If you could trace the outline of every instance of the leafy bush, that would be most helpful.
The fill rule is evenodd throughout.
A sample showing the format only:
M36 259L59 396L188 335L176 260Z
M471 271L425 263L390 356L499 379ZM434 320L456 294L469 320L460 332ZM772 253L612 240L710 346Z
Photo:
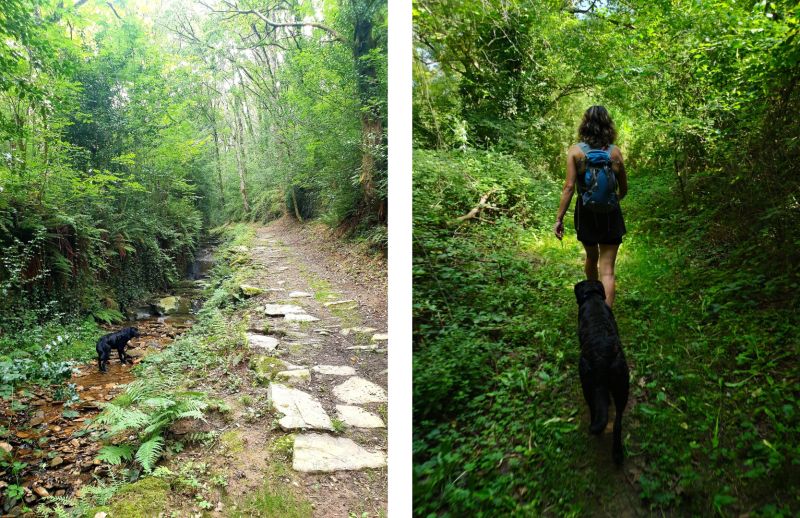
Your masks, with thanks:
M25 382L31 382L56 386L61 385L71 377L73 366L79 360L85 360L96 355L94 347L97 339L102 332L92 320L87 320L77 324L61 324L54 320L42 326L34 326L13 336L0 337L0 396L9 397L15 386Z

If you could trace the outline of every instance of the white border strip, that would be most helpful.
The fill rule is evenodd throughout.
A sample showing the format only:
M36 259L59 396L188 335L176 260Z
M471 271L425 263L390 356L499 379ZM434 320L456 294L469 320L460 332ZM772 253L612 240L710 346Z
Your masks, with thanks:
M411 305L411 264L412 241L411 226L411 114L412 98L411 77L412 25L410 0L391 0L388 5L389 13L388 153L389 171L388 254L389 276L389 374L389 472L389 516L393 518L412 516L411 478L412 474L412 453L411 442L412 432Z

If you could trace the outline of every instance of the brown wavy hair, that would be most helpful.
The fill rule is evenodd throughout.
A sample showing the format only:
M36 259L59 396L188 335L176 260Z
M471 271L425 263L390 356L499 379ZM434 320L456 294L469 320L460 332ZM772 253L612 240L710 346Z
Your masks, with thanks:
M595 149L603 148L614 143L617 136L617 131L608 111L604 106L598 105L593 105L585 112L578 129L578 138L580 142L585 142Z

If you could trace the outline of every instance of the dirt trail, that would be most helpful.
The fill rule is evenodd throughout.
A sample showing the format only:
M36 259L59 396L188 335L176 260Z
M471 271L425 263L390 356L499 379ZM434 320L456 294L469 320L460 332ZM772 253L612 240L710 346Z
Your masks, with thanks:
M287 219L256 229L256 237L247 252L253 273L245 283L263 291L250 299L247 310L237 312L232 319L246 326L250 350L248 362L242 362L235 372L219 373L230 381L230 390L215 394L233 407L214 456L199 455L195 458L228 473L227 508L252 509L245 503L266 486L290 488L299 501L310 502L313 517L385 516L387 507L387 470L385 466L387 447L387 357L386 262L331 236L322 226L300 225ZM363 390L354 396L345 390L354 386Z

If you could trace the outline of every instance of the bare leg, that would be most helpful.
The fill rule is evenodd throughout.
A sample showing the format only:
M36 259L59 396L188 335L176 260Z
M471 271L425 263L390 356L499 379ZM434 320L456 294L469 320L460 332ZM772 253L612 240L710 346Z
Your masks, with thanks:
M606 297L606 302L609 307L613 307L615 295L615 261L619 245L599 244L599 269L600 279L604 286Z
M584 245L586 253L585 266L585 272L588 280L598 280L598 260L599 254L598 249L598 245Z

